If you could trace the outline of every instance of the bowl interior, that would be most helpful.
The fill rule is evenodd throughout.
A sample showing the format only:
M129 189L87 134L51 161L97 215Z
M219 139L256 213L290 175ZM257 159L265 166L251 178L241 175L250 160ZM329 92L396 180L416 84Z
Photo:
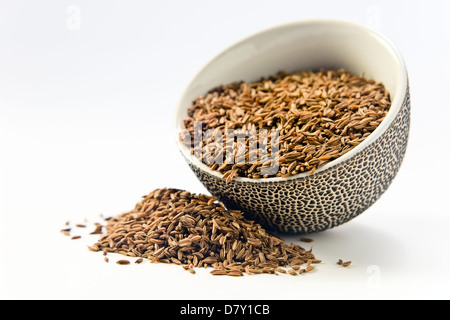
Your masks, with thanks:
M344 68L353 73L359 75L363 74L367 77L383 83L391 95L392 103L391 109L385 120L365 141L345 155L333 161L316 171L316 174L351 157L377 139L389 126L400 109L401 105L406 94L407 82L407 74L403 59L394 46L380 34L362 26L340 21L320 20L314 20L287 24L270 29L244 39L221 53L210 61L194 78L185 90L180 99L177 107L174 126L177 143L182 152L192 163L213 175L220 177L220 174L214 171L194 157L190 156L189 150L178 139L183 120L187 115L186 111L196 97L203 95L213 87L237 81L258 81L260 77L272 75L282 71L291 72L303 70L317 70L321 68ZM278 178L261 179L255 180L244 178L236 179L257 182L282 179ZM307 173L283 179L292 179L309 175Z

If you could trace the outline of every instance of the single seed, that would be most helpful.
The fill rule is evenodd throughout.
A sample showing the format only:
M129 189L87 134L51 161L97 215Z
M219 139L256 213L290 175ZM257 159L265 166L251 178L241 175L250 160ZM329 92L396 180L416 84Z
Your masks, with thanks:
M214 270L210 272L212 275L217 276L223 275L227 275L227 271L225 270Z
M91 235L102 234L102 226L100 225L96 225L96 228L90 233Z
M240 277L243 276L243 273L237 270L234 270L227 273L228 276L236 277Z
M100 251L99 247L96 245L92 245L94 246L88 246L88 249L91 251L96 252Z
M293 276L297 276L298 274L294 269L290 269L289 268L288 273Z
M344 262L342 263L342 267L346 268L350 266L352 263L352 261L346 261L348 262Z
M61 230L62 233L67 236L70 236L70 233L71 229L69 228L67 229L65 229Z
M305 272L310 272L316 269L315 268L314 266L308 266L305 270Z

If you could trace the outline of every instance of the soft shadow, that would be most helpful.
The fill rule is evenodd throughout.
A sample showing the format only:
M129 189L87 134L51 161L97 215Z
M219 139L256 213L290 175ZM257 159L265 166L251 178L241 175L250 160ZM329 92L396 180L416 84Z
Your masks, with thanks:
M288 243L292 242L300 245L306 249L312 248L315 255L328 264L334 264L340 259L347 261L350 260L354 263L362 267L367 267L372 265L381 266L385 271L394 272L400 272L409 263L406 254L407 251L403 241L395 235L384 231L379 228L372 227L355 221L326 231L304 235L282 235L281 237ZM314 243L306 243L299 240L303 237L313 239Z

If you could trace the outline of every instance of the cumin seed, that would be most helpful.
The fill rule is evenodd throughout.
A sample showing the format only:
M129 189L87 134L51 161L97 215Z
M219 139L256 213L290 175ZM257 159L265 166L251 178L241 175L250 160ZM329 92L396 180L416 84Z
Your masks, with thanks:
M290 73L283 72L252 82L238 81L213 88L203 95L196 97L188 108L182 127L183 131L180 135L180 139L190 150L191 154L214 170L222 174L222 178L228 183L237 177L256 179L272 177L287 177L308 171L311 176L320 168L353 149L367 138L385 118L391 106L390 94L381 82L355 75L343 69L335 70L322 70L315 72L306 70ZM270 154L271 137L267 137L267 148L250 140L251 133L264 129L270 131L274 128L279 134L278 144L280 147L273 159L281 159L278 172L263 175L263 169L271 166L271 161L263 158L254 160L254 156L260 154ZM203 124L199 128L205 137L199 145L194 144L197 123ZM228 130L233 130L234 136L230 141L230 145L226 144ZM208 131L215 137L222 137L223 143L207 136ZM238 136L244 136L244 144L240 143ZM259 133L255 134L256 140L260 140ZM235 161L227 162L228 158Z
M244 272L248 274L277 274L277 268L285 268L316 260L312 252L292 243L287 245L283 240L272 235L260 225L245 218L240 210L228 210L217 198L202 194L192 194L186 191L175 189L157 189L146 196L130 211L109 219L104 227L105 232L99 236L99 240L90 247L90 251L102 251L105 256L109 252L137 258L136 263L140 263L147 258L153 263L157 262L181 265L186 270L192 270L196 267L214 268L211 275L243 276ZM118 264L129 264L129 260L119 260Z

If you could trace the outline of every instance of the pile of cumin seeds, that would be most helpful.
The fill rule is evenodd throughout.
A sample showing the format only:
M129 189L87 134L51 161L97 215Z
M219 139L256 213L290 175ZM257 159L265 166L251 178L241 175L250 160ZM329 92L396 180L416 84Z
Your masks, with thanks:
M289 273L293 275L311 271L315 269L310 265L320 263L311 252L295 244L286 245L283 240L271 235L258 224L244 218L242 212L235 210L227 210L223 204L214 197L201 194L192 194L186 191L175 189L157 189L148 195L131 211L107 220L106 231L95 244L88 248L92 251L103 251L105 255L110 252L128 256L148 259L152 262L170 263L180 265L194 274L193 268L204 267L212 267L211 275L243 276L245 274L259 274L263 273L274 274L283 273L284 268L289 268Z
M270 177L260 170L273 164L268 160L248 161L254 158L254 148L249 146L254 143L247 138L245 148L234 142L232 150L226 144L226 135L228 130L233 130L237 133L245 136L254 131L276 129L279 134L279 150L272 158L278 160L279 170L272 176L279 177L287 177L306 172L312 174L319 168L347 153L366 139L386 117L391 105L390 95L382 83L361 76L357 76L343 69L338 70L302 71L291 73L282 72L256 82L248 83L242 81L220 86L211 90L203 96L197 97L189 108L183 124L184 131L179 137L190 149L191 153L212 169L223 174L223 178L228 182L237 177L243 177L255 179ZM224 137L222 145L206 139L199 145L195 145L194 137L196 133L195 123L202 123L201 129L204 135L208 130L216 130ZM223 161L217 161L209 151L221 148ZM258 154L271 154L269 147L266 151L258 149ZM245 163L237 159L247 159Z

